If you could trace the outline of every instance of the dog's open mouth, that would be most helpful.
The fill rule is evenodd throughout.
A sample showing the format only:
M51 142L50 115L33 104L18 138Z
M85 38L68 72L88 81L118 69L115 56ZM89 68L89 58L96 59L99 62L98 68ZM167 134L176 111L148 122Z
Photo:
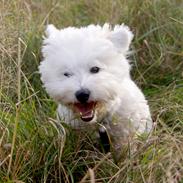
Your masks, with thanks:
M85 104L79 103L75 103L74 106L77 112L79 112L80 116L83 121L87 122L91 121L94 117L95 113L96 102L90 102L88 103L83 103Z

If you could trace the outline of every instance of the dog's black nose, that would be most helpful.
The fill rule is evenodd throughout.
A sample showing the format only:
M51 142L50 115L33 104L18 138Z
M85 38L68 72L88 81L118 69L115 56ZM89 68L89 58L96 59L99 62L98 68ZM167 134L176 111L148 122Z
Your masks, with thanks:
M90 91L87 89L80 89L82 90L78 90L75 94L75 95L77 99L80 103L86 103L88 100L90 95Z

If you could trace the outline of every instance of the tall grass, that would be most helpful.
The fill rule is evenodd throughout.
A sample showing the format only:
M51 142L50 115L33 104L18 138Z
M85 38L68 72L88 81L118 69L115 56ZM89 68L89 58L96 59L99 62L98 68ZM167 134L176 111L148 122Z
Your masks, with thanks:
M1 0L0 5L0 182L64 182L68 183L75 182L109 182L113 183L130 182L138 183L143 182L154 183L165 182L173 183L183 182L183 58L183 2L178 0L146 0L142 1L136 0L92 0L67 0L63 1L53 0L31 0ZM91 139L93 133L76 135L71 129L65 128L69 135L65 135L63 128L56 123L56 105L47 95L41 85L37 68L41 59L40 48L45 25L52 22L59 28L67 26L84 26L91 23L100 24L106 22L117 24L124 23L130 26L135 34L132 46L134 53L131 57L133 67L132 76L143 90L150 104L155 127L154 131L148 139L138 138L139 150L134 156L124 155L123 160L116 165L109 154L102 154Z

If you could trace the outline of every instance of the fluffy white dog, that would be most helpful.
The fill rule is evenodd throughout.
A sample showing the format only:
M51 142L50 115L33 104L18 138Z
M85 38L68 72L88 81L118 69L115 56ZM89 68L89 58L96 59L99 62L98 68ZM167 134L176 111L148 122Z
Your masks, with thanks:
M123 25L117 25L113 28L108 24L104 24L104 26L94 25L79 28L71 27L59 30L52 25L48 25L46 31L46 37L43 43L42 51L44 59L39 67L43 84L49 94L58 104L58 113L61 119L66 123L77 129L89 129L92 127L99 128L100 124L106 128L116 150L120 148L122 144L128 142L130 138L135 136L135 134L140 134L151 131L152 126L152 122L148 104L143 94L130 77L130 65L126 57L133 35L127 26Z

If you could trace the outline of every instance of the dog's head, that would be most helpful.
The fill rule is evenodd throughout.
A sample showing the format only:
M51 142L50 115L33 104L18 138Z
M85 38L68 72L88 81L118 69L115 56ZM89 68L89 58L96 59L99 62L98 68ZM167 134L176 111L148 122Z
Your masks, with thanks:
M52 25L48 25L46 32L46 37L43 42L42 52L44 58L40 65L39 69L41 74L41 79L48 93L59 103L69 106L75 113L79 114L83 121L92 121L96 113L98 108L109 103L111 101L116 100L121 92L120 88L120 84L125 77L129 77L130 66L125 57L129 48L133 35L127 26L121 25L117 25L112 29L109 24L104 24L104 26L94 25L79 28L71 27L59 30Z

